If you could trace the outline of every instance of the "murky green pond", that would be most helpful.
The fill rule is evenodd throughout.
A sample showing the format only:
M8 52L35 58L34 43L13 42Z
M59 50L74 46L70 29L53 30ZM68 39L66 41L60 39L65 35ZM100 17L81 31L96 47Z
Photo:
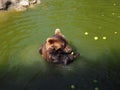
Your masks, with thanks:
M15 12L11 11L7 12L0 12L0 90L120 90L120 0L43 0L42 3L33 9L29 9L25 12ZM50 64L44 61L40 55L39 56L38 50L40 46L46 39L48 37L54 34L54 30L57 28L60 28L62 32L66 37L72 46L76 51L80 52L80 57L71 64L67 66L57 65Z

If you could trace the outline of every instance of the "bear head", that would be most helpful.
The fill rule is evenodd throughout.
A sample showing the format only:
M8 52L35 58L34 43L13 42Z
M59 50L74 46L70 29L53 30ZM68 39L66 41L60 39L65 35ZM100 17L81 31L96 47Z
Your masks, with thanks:
M50 37L46 40L46 47L47 51L52 50L56 50L54 51L61 50L67 53L71 53L72 49L68 43L65 37L60 31L60 29L56 29L55 31L55 35L54 35Z

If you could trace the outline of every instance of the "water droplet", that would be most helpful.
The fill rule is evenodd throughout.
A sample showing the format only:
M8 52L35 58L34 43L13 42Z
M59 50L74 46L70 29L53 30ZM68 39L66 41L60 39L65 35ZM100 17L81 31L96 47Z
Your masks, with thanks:
M100 15L103 16L104 16L104 14Z
M71 55L75 54L73 53L75 52L71 52Z
M114 32L114 34L117 34L119 32Z
M94 40L98 40L98 37L96 36L95 35Z
M120 16L117 17L120 18Z
M88 32L83 33L86 35L88 35Z
M104 36L103 35L103 39L106 40L108 38Z
M71 87L71 89L75 89L76 88L75 85L72 84Z
M112 15L114 16L115 14L113 11Z
M95 87L95 90L99 90L99 88L97 87Z
M93 80L93 83L97 83L98 81L97 80Z
M116 6L118 4L114 3L113 6Z

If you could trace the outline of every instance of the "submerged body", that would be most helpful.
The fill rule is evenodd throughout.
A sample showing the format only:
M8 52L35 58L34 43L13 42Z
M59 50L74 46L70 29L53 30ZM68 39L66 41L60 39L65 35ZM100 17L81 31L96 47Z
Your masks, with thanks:
M65 37L60 31L61 30L57 29L55 31L55 35L52 36L47 39L45 43L41 46L39 51L42 56L43 56L43 58L49 62L54 63L63 64L67 64L73 61L79 54L80 53L75 52L77 53L73 53L72 49L67 41Z

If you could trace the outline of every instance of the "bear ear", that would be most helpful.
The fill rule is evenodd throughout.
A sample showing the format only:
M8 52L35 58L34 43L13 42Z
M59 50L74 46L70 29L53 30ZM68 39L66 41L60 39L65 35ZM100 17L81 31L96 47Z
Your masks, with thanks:
M55 42L54 38L49 38L45 41L47 41L47 43L52 44Z
M55 35L59 35L63 37L65 36L61 33L61 32L59 28L55 30Z

